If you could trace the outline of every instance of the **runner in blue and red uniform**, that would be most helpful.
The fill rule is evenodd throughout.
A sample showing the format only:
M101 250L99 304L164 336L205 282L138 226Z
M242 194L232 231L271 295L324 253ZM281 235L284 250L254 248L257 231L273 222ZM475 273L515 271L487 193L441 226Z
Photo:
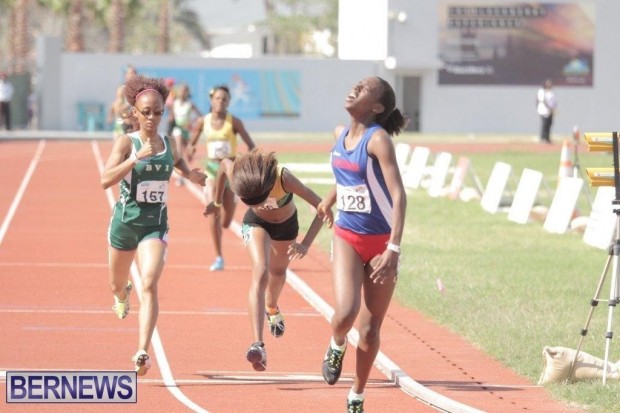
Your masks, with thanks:
M357 349L354 383L347 399L348 412L363 412L364 390L374 361L379 350L381 325L387 311L396 283L406 208L406 196L396 159L392 137L404 128L407 120L396 106L394 90L386 81L377 77L369 77L356 84L346 98L345 108L350 114L350 126L336 129L337 141L331 152L331 162L337 185L317 207L319 215L326 214L335 203L338 211L334 227L332 277L335 305L335 313L331 320L332 336L323 363L323 377L328 384L335 384L339 379L347 343L346 337L359 314L359 341Z

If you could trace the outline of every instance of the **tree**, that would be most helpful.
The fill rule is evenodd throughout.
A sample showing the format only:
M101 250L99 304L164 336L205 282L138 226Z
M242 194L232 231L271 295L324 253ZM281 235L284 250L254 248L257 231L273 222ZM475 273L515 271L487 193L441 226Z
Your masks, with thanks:
M123 0L111 0L110 9L108 16L108 24L109 34L108 51L111 53L118 53L123 51L124 47L125 17L126 16L125 7Z
M75 52L84 52L84 35L83 31L84 15L84 7L83 0L72 0L69 6L68 15L68 26L66 42L66 47L68 51Z
M29 26L28 12L30 8L31 0L15 0L12 9L10 27L10 36L11 42L9 50L9 61L13 63L9 69L12 73L22 74L28 71L30 61L31 37Z
M158 23L159 30L157 51L160 53L169 53L170 35L170 12L169 8L170 4L169 0L160 0L160 9Z
M211 49L211 44L210 39L208 34L201 23L199 15L192 9L188 6L186 0L174 0L173 15L173 21L183 27L192 38L197 41L202 49Z
M336 40L338 17L338 0L317 0L310 2L303 0L263 0L266 13L266 20L262 23L272 34L271 46L267 52L277 54L298 54L311 53L316 54L320 53L313 44L314 33L326 31L331 34L329 42L336 49Z

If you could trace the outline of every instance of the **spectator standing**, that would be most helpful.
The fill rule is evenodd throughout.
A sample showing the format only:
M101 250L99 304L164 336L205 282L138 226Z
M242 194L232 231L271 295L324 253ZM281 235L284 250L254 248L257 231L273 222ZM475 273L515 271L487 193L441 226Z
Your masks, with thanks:
M551 127L553 122L553 118L557 103L555 96L551 79L547 79L537 93L537 112L542 121L541 126L540 141L546 143L551 143L550 134L551 136Z
M12 84L8 79L6 73L0 73L0 127L4 123L7 130L11 130L11 119L10 104L12 100L14 92L14 88Z

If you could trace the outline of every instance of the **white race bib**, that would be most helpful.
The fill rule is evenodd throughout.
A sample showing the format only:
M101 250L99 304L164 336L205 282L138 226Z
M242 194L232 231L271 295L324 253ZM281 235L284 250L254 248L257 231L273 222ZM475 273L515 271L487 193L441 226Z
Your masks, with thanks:
M213 159L221 159L228 158L231 154L231 146L229 141L223 141L217 140L219 141L207 141L207 157Z
M136 199L138 202L155 203L166 203L168 195L168 181L143 181L138 183L136 191Z
M371 203L369 190L367 186L363 184L359 185L353 186L347 186L337 185L337 209L348 212L369 213L371 212Z

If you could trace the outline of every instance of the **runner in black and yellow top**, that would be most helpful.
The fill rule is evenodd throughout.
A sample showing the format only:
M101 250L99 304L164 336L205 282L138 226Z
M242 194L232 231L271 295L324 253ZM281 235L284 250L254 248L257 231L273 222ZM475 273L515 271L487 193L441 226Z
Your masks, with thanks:
M198 120L191 142L190 153L194 154L197 143L201 136L205 137L207 149L206 172L209 178L205 189L206 204L214 200L214 182L221 160L226 159L234 160L237 155L237 136L241 137L249 150L254 149L255 145L245 128L242 121L227 111L230 100L230 92L226 86L221 85L214 88L210 91L210 97L211 111L202 119ZM234 196L229 188L224 188L222 214L208 217L208 224L209 230L216 254L215 262L210 267L211 271L224 270L224 263L221 244L222 236L222 228L228 228L234 215L236 205Z
M102 186L106 189L118 183L120 187L120 199L115 205L108 231L110 287L115 301L113 308L119 318L125 318L129 310L129 294L133 286L129 280L130 267L137 253L139 257L139 269L142 288L141 297L138 350L132 359L138 375L144 375L150 366L148 351L158 315L157 285L164 267L168 236L167 204L169 180L173 170L195 183L205 185L206 175L198 168L191 170L179 155L174 142L167 137L160 136L157 131L164 109L164 102L168 92L162 81L141 76L134 76L126 82L124 92L140 127L138 131L118 138L115 142L101 178Z
M230 188L249 208L243 219L242 234L252 262L252 279L249 295L249 308L254 342L248 350L246 357L256 371L265 370L267 361L263 340L264 317L267 318L271 333L277 338L284 334L284 320L278 308L278 299L286 280L286 272L290 260L304 257L324 221L331 227L333 218L327 210L324 220L316 216L301 243L296 242L299 227L296 207L293 201L293 194L297 195L315 208L321 200L317 194L298 180L288 169L280 167L274 153L264 153L256 149L232 161L228 159L222 159L215 183L214 200L207 205L204 216L218 215L223 204L223 197L226 178L230 183Z

